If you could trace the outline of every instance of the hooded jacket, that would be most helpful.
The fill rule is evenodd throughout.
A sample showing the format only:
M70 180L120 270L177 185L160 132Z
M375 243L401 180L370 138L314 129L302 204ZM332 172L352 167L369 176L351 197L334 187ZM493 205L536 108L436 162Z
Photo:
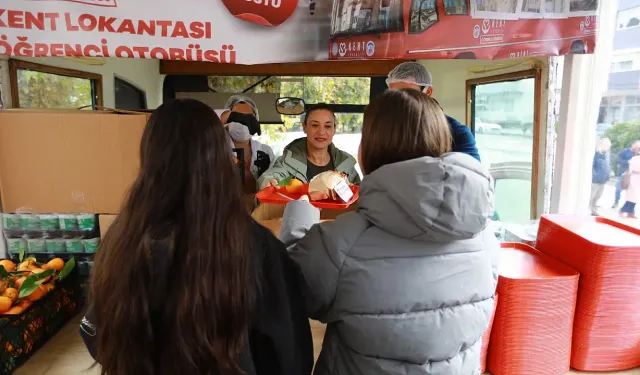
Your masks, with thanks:
M335 221L316 224L320 213L306 201L297 201L287 204L279 237L289 248L291 257L301 268L303 292L310 317L328 323L322 352L314 370L317 375L346 374L479 375L481 339L493 312L497 273L498 240L487 226L492 212L493 193L489 173L471 156L452 152L438 159L426 157L383 166L362 180L358 210L338 217Z
M257 182L259 190L266 187L272 179L280 181L292 176L298 179L304 183L308 183L307 174L307 139L304 137L294 140L284 148L283 155L277 158L273 166L263 173ZM355 158L349 154L339 149L332 143L328 149L331 159L334 164L337 171L347 174L349 181L355 184L360 182L360 176L355 168L356 162Z
M592 183L597 184L605 184L609 180L611 171L609 153L605 153L595 152L593 161L592 170Z

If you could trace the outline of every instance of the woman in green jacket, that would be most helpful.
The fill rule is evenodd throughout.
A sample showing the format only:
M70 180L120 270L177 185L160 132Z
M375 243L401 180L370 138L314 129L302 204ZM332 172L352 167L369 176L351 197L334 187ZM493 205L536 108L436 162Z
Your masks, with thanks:
M285 147L283 155L276 159L274 165L261 175L257 182L260 190L271 184L276 185L281 181L289 177L293 177L307 183L318 174L326 171L333 170L345 173L351 183L356 184L360 182L360 177L355 167L356 161L353 156L335 147L333 140L336 130L336 115L327 105L320 104L307 111L303 119L303 127L306 137L295 140Z

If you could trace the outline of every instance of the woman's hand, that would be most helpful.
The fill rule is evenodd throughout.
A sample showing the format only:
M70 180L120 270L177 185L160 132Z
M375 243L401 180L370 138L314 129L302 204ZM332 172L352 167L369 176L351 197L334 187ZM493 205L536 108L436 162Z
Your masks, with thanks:
M274 187L277 187L278 185L278 181L275 179L271 179L270 181L269 179L269 184Z

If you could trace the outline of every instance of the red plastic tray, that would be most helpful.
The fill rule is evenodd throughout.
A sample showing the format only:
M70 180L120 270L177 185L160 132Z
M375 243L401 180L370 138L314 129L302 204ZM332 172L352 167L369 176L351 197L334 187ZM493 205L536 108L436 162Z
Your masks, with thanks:
M544 215L540 222L537 245L540 250L579 271L581 275L574 322L571 367L581 371L601 372L610 371L622 371L640 366L640 273L640 230L610 219L591 217L552 215Z
M487 356L487 368L494 375L532 374L539 375L559 375L569 373L570 366L573 320L576 304L579 276L577 271L553 258L527 245L518 243L503 243L497 290L499 297L493 323Z
M256 198L262 203L285 204L298 199L304 194L295 194L287 193L284 188L278 189L272 186L268 186L256 194ZM354 195L346 204L338 201L323 200L321 201L311 201L310 203L317 208L328 209L346 209L358 200L359 196L359 187L356 185L349 185ZM302 189L307 192L308 184L304 184L307 188Z

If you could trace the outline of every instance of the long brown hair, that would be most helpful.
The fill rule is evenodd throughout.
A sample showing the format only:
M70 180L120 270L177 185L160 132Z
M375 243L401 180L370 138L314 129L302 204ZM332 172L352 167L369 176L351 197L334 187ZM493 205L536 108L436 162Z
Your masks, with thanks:
M435 100L423 93L413 89L403 89L401 90L389 90L375 99L368 105L364 115L361 148L361 166L364 174L369 174L385 165L427 156L439 157L452 149L452 139L450 127L442 110Z
M117 218L107 234L96 257L91 277L90 298L96 315L98 348L97 362L102 366L102 374L114 375L199 374L227 374L240 372L238 365L255 299L255 275L249 241L249 217L245 212L238 172L233 162L226 131L214 111L204 104L193 100L177 100L161 106L153 113L142 135L140 171Z

